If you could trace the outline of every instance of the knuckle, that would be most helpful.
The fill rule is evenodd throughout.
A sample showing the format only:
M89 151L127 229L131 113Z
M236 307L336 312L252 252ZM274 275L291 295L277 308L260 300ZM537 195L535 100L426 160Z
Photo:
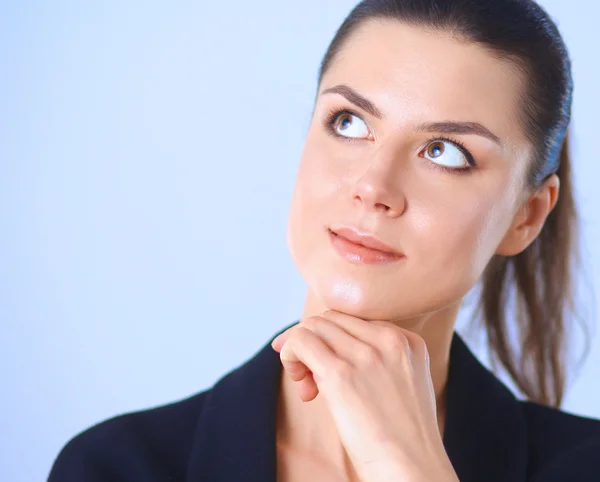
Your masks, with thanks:
M379 351L370 345L366 345L357 350L356 355L357 362L363 367L373 367L377 365L381 360Z
M404 333L407 340L407 348L415 355L419 358L425 358L427 354L428 350L426 343L423 337L416 333L412 332Z
M390 329L385 338L387 346L390 351L398 353L407 352L409 348L409 343L407 338L400 330L396 329Z
M428 351L427 346L424 339L420 336L416 335L413 338L413 348L416 353L420 355L424 356L426 355Z

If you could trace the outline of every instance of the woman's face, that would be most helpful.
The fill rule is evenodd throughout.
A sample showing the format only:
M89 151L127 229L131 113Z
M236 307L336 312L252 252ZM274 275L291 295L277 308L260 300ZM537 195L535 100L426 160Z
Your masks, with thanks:
M287 240L294 262L307 283L310 294L326 307L367 319L401 320L429 313L459 302L476 282L513 222L523 193L525 170L531 149L518 119L522 78L509 62L497 59L478 45L459 41L448 34L429 32L394 21L369 21L352 34L322 80L299 167L288 221ZM343 256L330 232L345 226L372 235L404 255L388 262L368 263L360 256Z

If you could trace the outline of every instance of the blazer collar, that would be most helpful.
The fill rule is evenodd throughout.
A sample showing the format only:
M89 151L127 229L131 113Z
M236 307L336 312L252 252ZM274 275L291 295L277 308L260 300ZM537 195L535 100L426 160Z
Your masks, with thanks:
M198 423L190 455L186 482L209 480L213 482L227 482L238 480L253 482L276 482L276 411L282 366L278 354L270 346L271 340L249 360L223 377L209 390ZM447 452L461 482L518 482L526 480L527 445L525 421L520 405L509 390L477 360L456 332L451 345L447 392L446 423L443 440Z

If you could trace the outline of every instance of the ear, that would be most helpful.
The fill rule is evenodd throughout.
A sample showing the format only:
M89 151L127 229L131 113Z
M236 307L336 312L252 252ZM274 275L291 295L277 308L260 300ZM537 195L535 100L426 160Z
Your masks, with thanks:
M499 245L495 254L510 256L518 254L523 251L533 242L540 232L549 214L555 206L558 199L560 182L557 174L551 174L533 194L531 194L518 210L510 227Z

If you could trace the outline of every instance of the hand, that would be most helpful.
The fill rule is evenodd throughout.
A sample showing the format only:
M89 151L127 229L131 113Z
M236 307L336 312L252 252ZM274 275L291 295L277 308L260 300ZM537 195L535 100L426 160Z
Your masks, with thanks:
M429 367L429 356L424 340L416 334L385 321L367 321L345 314L330 310L319 316L308 317L278 336L271 345L278 351L285 371L298 384L300 397L305 401L311 401L320 393L325 398L341 440L361 480L368 482L399 480L407 482L458 481L444 448L437 423L435 395Z

